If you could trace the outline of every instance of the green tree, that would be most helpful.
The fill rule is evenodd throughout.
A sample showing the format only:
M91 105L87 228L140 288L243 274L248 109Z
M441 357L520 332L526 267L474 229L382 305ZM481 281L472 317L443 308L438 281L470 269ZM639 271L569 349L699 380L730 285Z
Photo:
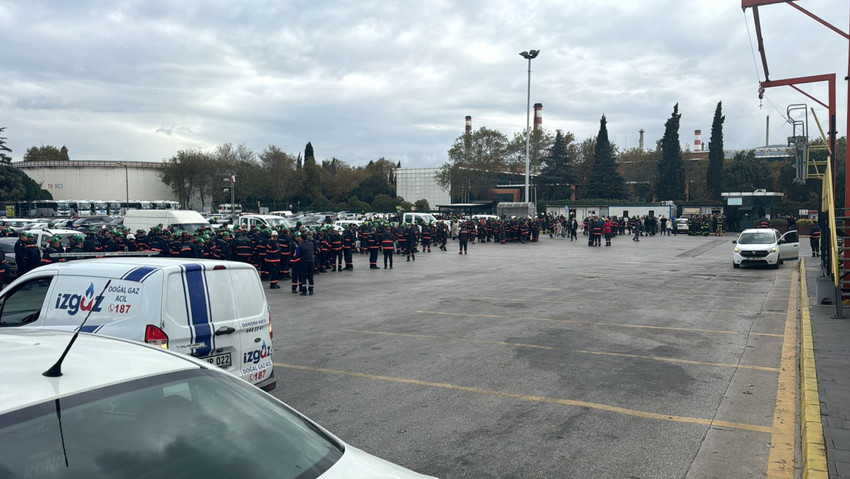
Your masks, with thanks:
M457 139L448 152L448 162L443 165L435 178L438 184L442 187L449 190L453 199L461 201L471 201L479 198L484 191L495 187L498 177L507 171L507 136L496 130L490 130L483 127L472 133L466 133Z
M723 186L726 191L749 192L759 189L769 189L772 181L769 171L763 161L756 158L754 150L736 153L733 159L724 169L723 177L724 179Z
M421 199L414 202L414 206L416 207L416 211L422 211L426 212L431 210L429 203L426 199Z
M0 136L0 165L1 164L10 165L12 158L6 153L11 153L12 151L6 144L7 137ZM6 127L0 127L0 135L2 134Z
M644 203L654 201L654 189L657 178L657 164L660 157L660 152L656 150L649 151L639 148L631 148L621 153L619 160L618 171L630 181L626 188L628 197L637 202Z
M679 138L679 130L681 114L678 113L678 102L674 107L672 115L665 124L665 131L662 141L662 155L658 165L658 181L655 189L658 200L685 200L685 170Z
M374 211L379 212L395 212L396 201L388 195L384 194L380 194L375 197L371 204L371 207Z
M259 160L264 174L262 180L264 184L263 187L271 199L273 207L277 210L279 205L284 209L288 209L289 201L296 183L295 160L292 156L284 152L278 146L270 145L259 155Z
M550 153L542 160L542 167L537 182L540 187L542 199L569 199L572 194L572 187L575 183L576 171L575 160L578 155L578 146L574 143L575 138L572 132L565 133L558 129Z
M357 196L351 196L346 203L346 207L347 211L364 213L370 208L370 204L366 202L361 201Z
M225 202L230 202L229 193L225 195L222 190L223 185L222 178L230 176L236 176L235 195L234 201L238 204L242 204L245 211L253 211L258 203L271 202L272 195L268 190L266 180L266 172L254 151L243 144L234 147L230 142L218 146L212 154L212 165L204 172L207 176L208 194L213 192L216 196L223 195L227 198Z
M37 183L22 171L10 165L0 164L0 197L7 201L22 201L49 200L53 199L52 194L46 190L42 189L40 184Z
M614 148L608 139L607 122L604 114L600 121L600 127L594 151L594 164L587 191L587 196L591 198L618 199L624 198L625 188L625 182L622 176L618 173L615 161Z
M543 128L537 128L531 130L531 135L528 142L529 162L531 175L536 176L540 173L541 169L546 158L550 155L554 142L554 137ZM505 157L506 171L525 174L526 143L526 131L515 134L513 140L508 143Z
M722 102L718 102L714 116L709 144L709 162L706 174L706 182L709 199L716 200L721 198L722 186L722 177L724 156L723 129L723 124L726 118L722 114Z
M23 161L62 161L67 159L67 149L64 158L62 152L62 151L54 146L48 145L43 145L39 147L29 147L24 155Z
M190 205L194 194L199 194L199 190L210 182L204 178L204 172L212 168L213 164L208 155L200 150L182 150L166 161L159 174L162 182L169 187L177 197L179 202L184 205Z
M361 179L356 187L352 190L351 194L369 203L373 202L378 195L385 195L392 198L395 194L392 188L389 184L388 179L379 169L371 169L367 166L364 170L360 172Z
M587 188L593 171L594 159L594 153L596 146L596 138L592 137L584 140L578 147L577 170L577 198L583 198L587 197Z
M320 197L325 197L322 193L322 172L321 167L317 165L313 157L306 157L299 176L297 199L303 204L312 204L317 201Z
M334 158L322 162L323 178L322 192L332 203L343 205L351 193L357 186L359 182L358 176L354 174L354 169L343 161L334 157Z
M312 142L308 142L305 147L304 157L305 161L311 160L315 162L315 159L313 147L311 143Z

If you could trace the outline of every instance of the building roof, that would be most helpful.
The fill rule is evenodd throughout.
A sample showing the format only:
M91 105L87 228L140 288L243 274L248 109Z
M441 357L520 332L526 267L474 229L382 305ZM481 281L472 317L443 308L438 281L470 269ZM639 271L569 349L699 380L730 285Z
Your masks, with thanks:
M46 160L44 161L23 161L11 163L11 166L21 169L42 168L89 168L93 167L110 168L121 168L125 167L134 168L143 168L158 169L162 168L164 164L160 162L124 161L80 161Z
M770 192L763 190L757 190L750 192L722 192L721 195L723 197L781 197L785 194L781 192Z

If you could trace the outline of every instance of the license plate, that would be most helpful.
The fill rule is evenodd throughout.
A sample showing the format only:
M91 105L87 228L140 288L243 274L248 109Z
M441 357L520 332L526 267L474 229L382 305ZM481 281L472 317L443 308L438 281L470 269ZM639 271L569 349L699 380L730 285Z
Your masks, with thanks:
M209 363L222 368L227 368L231 367L232 363L231 358L231 353L227 353L212 355L202 358Z

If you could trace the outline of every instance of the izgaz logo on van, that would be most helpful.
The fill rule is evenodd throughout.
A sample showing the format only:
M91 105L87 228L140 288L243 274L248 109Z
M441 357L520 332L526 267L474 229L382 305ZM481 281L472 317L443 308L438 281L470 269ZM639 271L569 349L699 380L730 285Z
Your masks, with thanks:
M265 358L271 355L272 350L270 345L268 345L263 341L261 349L247 352L243 353L243 364L247 364L251 363L256 364L260 362L260 360Z
M62 293L58 293L55 307L59 310L66 310L69 315L74 315L81 311L101 312L100 305L104 298L103 296L94 297L94 286L91 282L83 295Z

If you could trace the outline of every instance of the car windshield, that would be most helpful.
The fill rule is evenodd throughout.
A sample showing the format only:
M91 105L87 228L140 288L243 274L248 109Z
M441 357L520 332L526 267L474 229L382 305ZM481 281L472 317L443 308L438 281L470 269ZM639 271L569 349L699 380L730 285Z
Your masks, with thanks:
M752 233L742 233L738 241L738 244L772 244L776 242L776 239L774 234L770 232L754 232Z
M193 369L128 382L46 402L0 416L0 469L3 477L76 478L102 477L119 478L157 477L257 477L312 478L319 476L343 455L342 446L295 412L254 387L218 372Z
M283 227L284 228L292 228L292 225L284 218L269 218L268 221L270 225L271 226L275 228Z
M208 227L211 225L208 223L186 223L184 224L180 224L174 225L179 229L187 232L188 233L194 233L206 227Z

